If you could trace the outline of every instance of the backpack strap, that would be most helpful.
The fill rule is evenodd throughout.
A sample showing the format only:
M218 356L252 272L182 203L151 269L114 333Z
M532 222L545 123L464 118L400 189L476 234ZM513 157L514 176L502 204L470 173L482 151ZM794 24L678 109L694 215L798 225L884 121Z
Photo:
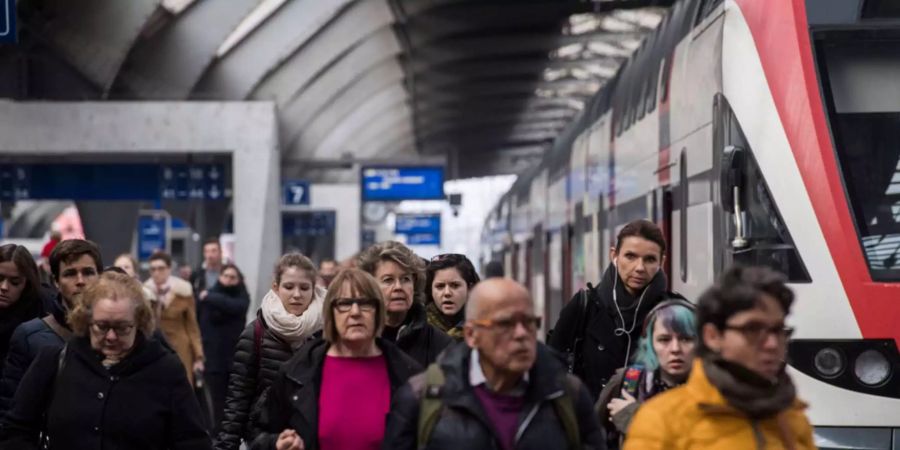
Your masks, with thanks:
M442 389L445 383L445 377L441 368L435 363L431 363L425 371L425 385L420 400L420 411L418 420L417 443L417 448L424 449L427 444L439 418L442 405Z
M579 381L573 376L564 374L564 394L552 399L553 406L558 417L564 428L571 449L581 449L582 445L579 426L577 416L575 411L574 402L577 397L579 390Z
M67 341L72 338L73 334L72 332L61 325L52 314L50 314L42 318L42 320L51 330L65 341Z
M261 353L263 337L263 327L261 321L261 319L257 319L254 323L254 340L255 358L258 371L261 365Z

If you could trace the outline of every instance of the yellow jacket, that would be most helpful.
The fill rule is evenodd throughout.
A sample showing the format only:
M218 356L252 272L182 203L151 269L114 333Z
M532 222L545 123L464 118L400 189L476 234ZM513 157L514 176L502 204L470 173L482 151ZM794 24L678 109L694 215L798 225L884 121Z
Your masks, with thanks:
M684 385L656 396L640 407L629 428L623 450L686 450L690 449L719 450L777 450L803 450L816 448L812 436L812 428L804 413L805 403L795 399L793 405L774 417L755 422L728 404L717 388L710 383L705 373L701 360L696 358L688 382Z

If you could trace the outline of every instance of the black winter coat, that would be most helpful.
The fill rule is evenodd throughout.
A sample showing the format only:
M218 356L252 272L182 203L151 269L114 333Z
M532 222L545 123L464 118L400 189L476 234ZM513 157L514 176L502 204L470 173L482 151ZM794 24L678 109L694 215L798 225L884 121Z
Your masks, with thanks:
M61 373L57 377L57 370L60 366L60 350L47 348L42 351L23 379L14 401L14 406L5 419L0 438L0 448L21 450L38 449L40 432L46 431L50 441L50 449L85 450L206 450L211 449L210 439L205 430L199 406L178 357L155 340L139 337L134 350L119 363L107 369L101 364L102 356L92 349L88 337L74 338L66 347Z
M529 372L529 380L525 393L523 412L520 416L515 446L516 450L541 450L568 449L570 445L563 422L558 418L553 399L564 394L566 382L578 387L578 396L572 399L583 449L605 450L604 436L593 410L590 395L582 383L567 373L564 365L550 349L538 343L537 359ZM470 348L463 343L457 343L446 351L438 363L445 374L445 383L439 394L443 405L425 448L432 450L467 449L478 450L499 449L500 445L494 429L469 381ZM393 398L382 449L387 450L416 450L420 403L425 387L424 373L412 378Z
M442 351L455 341L447 335L427 322L427 314L424 306L414 301L405 320L398 330L394 330L396 334L392 333L390 329L386 328L382 335L385 339L394 343L402 350L424 367L434 362Z
M16 303L7 308L0 310L0 373L5 362L14 330L23 323L33 319L43 317L46 313L45 311L49 308L57 294L56 290L48 287L40 286L37 290L37 296L33 298L26 297L26 290Z
M13 332L9 342L9 346L0 381L0 417L8 411L17 388L23 376L42 349L47 348L58 350L64 346L64 340L43 321L41 317L36 317L18 326ZM67 328L66 315L61 296L57 295L57 299L46 304L48 314L52 314L59 324Z
M197 311L203 346L206 372L212 374L227 374L231 368L236 345L246 322L246 316L250 301L249 295L243 283L232 287L225 287L218 283L208 290L205 298L197 302Z
M238 450L242 439L247 442L251 442L252 422L251 413L258 414L257 405L261 395L271 384L283 364L291 358L293 351L289 343L269 329L259 310L256 320L248 324L240 335L236 345L229 380L221 429L215 441L215 449L220 450ZM262 327L258 353L255 332L257 321Z
M261 434L254 439L250 450L273 450L278 436L284 429L294 429L304 441L304 450L318 450L318 429L319 395L325 358L330 344L320 338L309 342L299 349L297 353L283 368L265 396L260 422ZM393 344L380 338L376 338L376 343L385 357L392 395L412 376L422 371L422 367ZM356 386L361 396L366 394L365 386ZM352 424L347 424L348 432L352 432Z
M643 299L634 297L627 292L611 264L599 285L587 292L586 310L580 300L581 292L575 294L562 310L548 344L560 352L567 352L578 335L584 338L577 350L575 373L586 383L595 401L604 386L616 370L627 365L626 356L633 355L642 332L643 321L650 310L671 295L666 291L667 281L664 273L659 271L642 293ZM611 293L615 284L618 302L621 308L622 318ZM616 329L621 327L630 332L616 336ZM577 328L580 319L584 331Z

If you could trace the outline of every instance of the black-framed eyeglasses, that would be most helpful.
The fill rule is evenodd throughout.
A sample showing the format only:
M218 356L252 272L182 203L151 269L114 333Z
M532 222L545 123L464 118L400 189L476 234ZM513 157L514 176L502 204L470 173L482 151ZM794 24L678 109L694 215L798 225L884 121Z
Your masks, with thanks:
M462 254L452 253L447 253L445 254L441 254L433 256L430 260L432 262L436 262L453 259L456 260L461 260L466 258L466 256Z
M526 315L516 315L508 318L492 319L474 319L469 321L477 326L494 329L503 333L509 333L513 332L518 324L521 324L527 331L532 333L541 327L542 318L538 316Z
M375 299L359 298L339 298L334 301L332 305L338 311L344 313L351 311L353 306L356 305L361 312L373 312L377 307L379 300Z
M150 265L149 267L149 271L151 272L162 271L168 269L168 266L162 265Z
M101 335L106 335L111 329L119 337L129 334L135 327L135 323L122 322L118 323L100 322L92 322L90 325L93 331Z
M744 336L747 341L756 344L760 343L771 334L775 335L780 340L786 341L794 334L794 328L785 326L782 324L771 326L757 322L751 322L744 325L738 326L725 324L724 330L731 330L739 332Z

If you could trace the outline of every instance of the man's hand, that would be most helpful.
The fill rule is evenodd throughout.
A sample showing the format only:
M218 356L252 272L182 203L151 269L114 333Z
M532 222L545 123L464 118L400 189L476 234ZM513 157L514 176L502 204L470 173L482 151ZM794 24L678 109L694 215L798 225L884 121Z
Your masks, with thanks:
M276 443L276 450L304 450L305 448L302 438L292 429L286 429L279 434Z

